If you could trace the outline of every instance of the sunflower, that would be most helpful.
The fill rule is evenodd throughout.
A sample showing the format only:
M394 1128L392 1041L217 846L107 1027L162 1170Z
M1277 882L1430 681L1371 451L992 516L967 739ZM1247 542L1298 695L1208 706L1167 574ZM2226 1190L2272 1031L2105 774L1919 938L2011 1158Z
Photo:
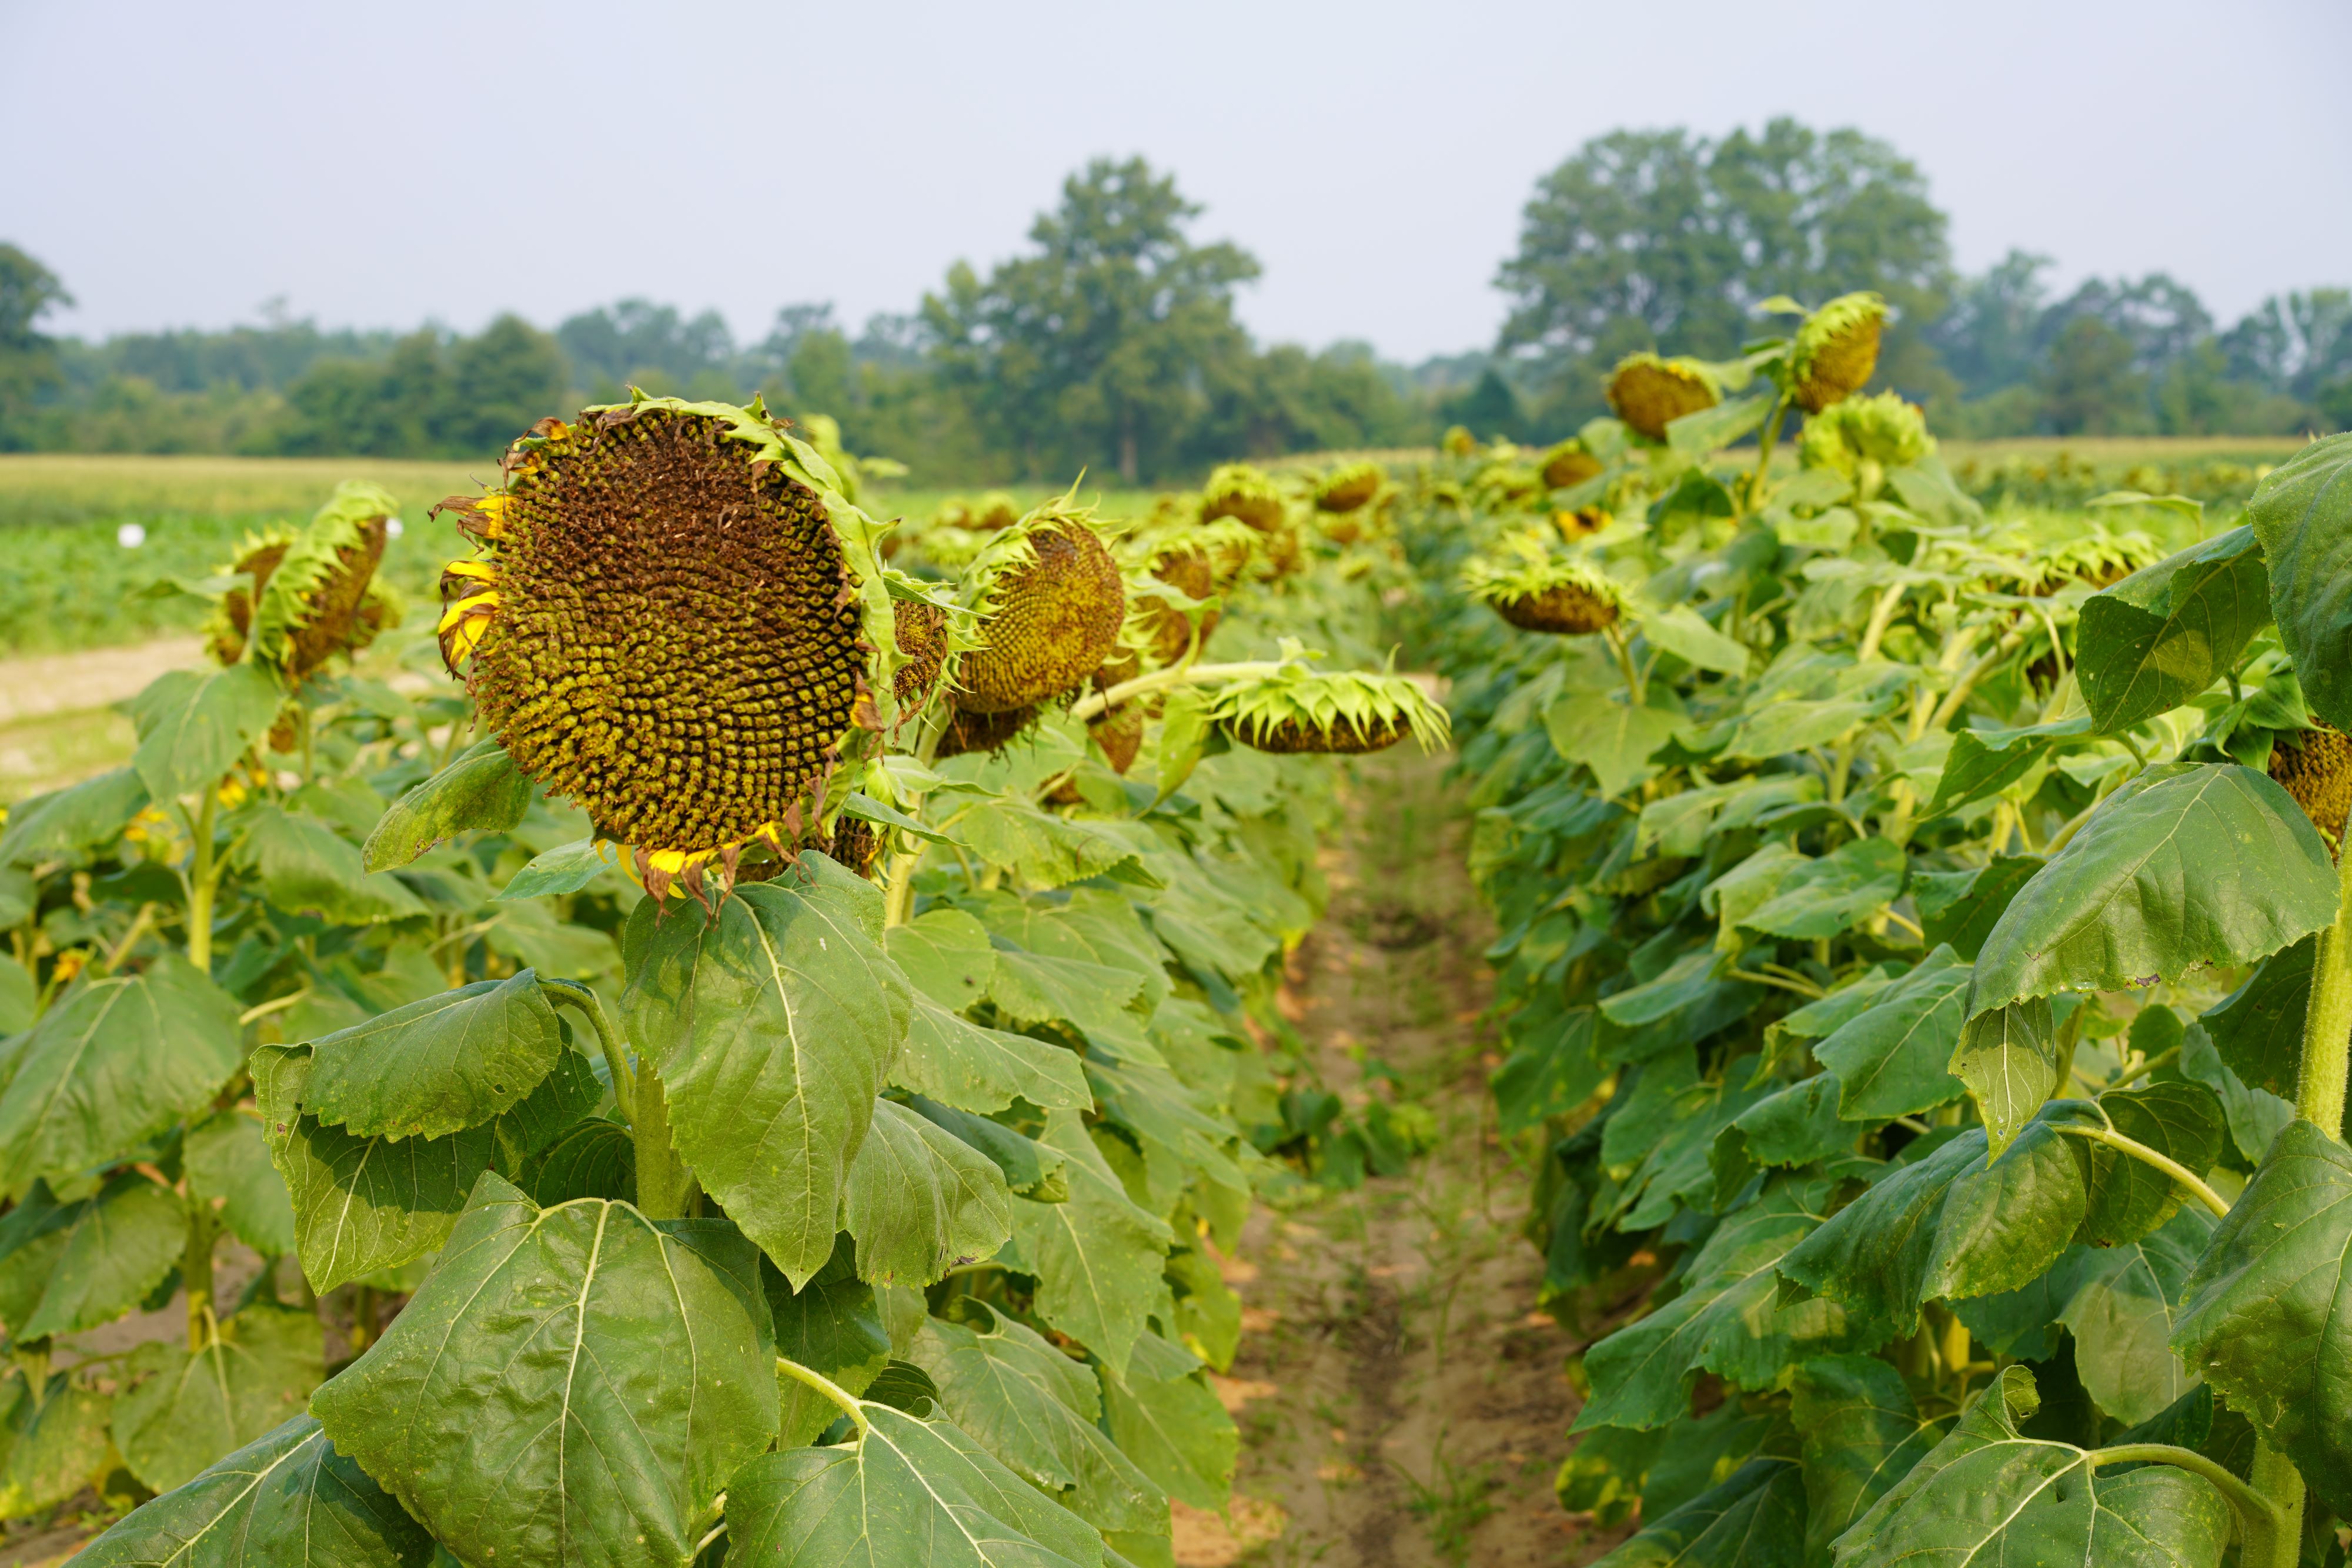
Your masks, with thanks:
M1465 566L1461 583L1468 597L1491 608L1507 623L1523 630L1570 636L1597 632L1619 621L1623 599L1616 584L1595 566L1583 559L1553 553L1533 530L1506 538L1496 554L1474 557Z
M1297 643L1286 640L1281 663L1271 674L1223 687L1209 706L1206 716L1230 738L1254 749L1276 754L1360 754L1382 749L1411 735L1428 751L1450 739L1450 717L1414 682L1393 674L1360 672L1324 673L1312 670Z
M1809 418L1799 442L1800 461L1805 468L1830 468L1850 478L1864 478L1868 464L1883 470L1913 463L1937 450L1922 410L1890 391L1869 397L1850 397Z
M2062 540L2036 552L2019 574L2019 585L2025 593L2044 598L2068 582L2076 580L2095 589L2105 589L2163 558L2166 552L2150 536L2138 530L2114 534L2095 524L2090 533Z
M2348 813L2352 815L2352 738L2323 721L2305 730L2276 736L2266 771L2295 800L2326 840L2333 855L2339 857Z
M1348 514L1357 511L1375 499L1386 480L1381 465L1365 460L1340 465L1324 476L1316 486L1313 500L1317 510L1330 514Z
M1557 444L1546 454L1538 471L1544 486L1551 489L1570 488L1602 473L1605 465L1586 448L1581 441L1572 438Z
M1795 402L1810 414L1817 414L1861 390L1875 368L1885 312L1884 298L1873 292L1859 292L1839 297L1811 314L1798 330L1790 351L1789 369Z
M1639 352L1620 360L1605 387L1608 401L1626 425L1654 441L1664 441L1671 422L1717 405L1722 400L1721 385L1713 371L1699 361L1683 357L1665 359L1651 352Z
M704 867L717 860L732 878L738 855L755 843L782 854L820 831L828 785L846 742L882 727L868 680L891 623L869 520L833 491L824 460L754 403L749 407L638 397L633 403L586 409L574 424L545 419L509 452L506 484L488 496L443 502L490 552L446 573L442 645L453 666L462 666L485 722L525 775L586 809L598 837L634 847L636 869L657 895L677 877L698 894Z
M334 659L364 650L381 632L400 623L400 601L390 586L373 580L388 540L396 504L386 491L365 482L345 481L303 528L293 532L276 531L247 538L226 574L252 578L253 587L233 586L223 595L210 629L210 653L223 666L237 664L248 651L297 685Z
M1236 517L1260 532L1271 532L1280 527L1286 512L1283 495L1267 476L1250 465L1232 464L1214 469L1203 488L1198 519L1209 523L1223 517Z
M992 537L965 577L964 603L978 613L984 645L963 657L954 705L966 712L990 714L1027 707L1078 690L1116 646L1126 611L1125 590L1118 565L1083 511L1071 508L1066 499L1042 507Z

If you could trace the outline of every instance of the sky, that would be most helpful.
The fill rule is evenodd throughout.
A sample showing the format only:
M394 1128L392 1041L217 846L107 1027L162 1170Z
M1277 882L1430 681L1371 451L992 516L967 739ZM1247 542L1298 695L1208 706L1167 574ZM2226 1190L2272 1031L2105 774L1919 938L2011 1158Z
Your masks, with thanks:
M1143 154L1203 206L1195 238L1236 240L1265 265L1240 311L1260 339L1321 344L1355 338L1402 361L1488 345L1507 307L1492 284L1537 179L1597 133L1681 124L1712 135L1782 114L1881 136L1922 167L1968 271L2021 246L2053 257L2056 280L2168 270L2227 323L2274 290L2352 281L2352 5L2343 0L1970 0L1970 4L1470 3L907 4L695 5L405 0L395 5L0 0L0 233L50 266L78 300L46 325L75 334L257 321L268 300L325 326L476 328L508 308L543 324L627 295L722 312L740 338L760 338L780 305L830 299L846 322L913 308L959 257L983 267L1021 250L1031 222L1089 156Z

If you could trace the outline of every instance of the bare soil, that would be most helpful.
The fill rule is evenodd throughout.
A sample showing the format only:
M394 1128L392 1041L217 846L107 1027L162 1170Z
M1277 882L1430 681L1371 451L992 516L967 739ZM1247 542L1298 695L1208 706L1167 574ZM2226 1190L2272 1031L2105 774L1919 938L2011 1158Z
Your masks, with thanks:
M1624 1537L1560 1511L1551 1489L1579 1402L1563 1367L1579 1343L1536 1306L1541 1260L1522 1236L1533 1150L1505 1145L1485 1082L1496 1060L1486 1022L1490 977L1481 954L1493 934L1464 869L1468 821L1441 788L1438 764L1391 753L1358 765L1347 798L1347 824L1323 861L1333 889L1330 915L1293 956L1285 1006L1328 1084L1354 1104L1377 1092L1420 1103L1437 1116L1438 1145L1408 1171L1285 1213L1262 1208L1249 1222L1226 1277L1244 1300L1246 1334L1231 1375L1217 1384L1244 1434L1234 1503L1226 1517L1178 1507L1176 1560L1191 1568L1321 1563L1339 1568L1407 1568L1472 1563L1490 1568L1588 1563Z

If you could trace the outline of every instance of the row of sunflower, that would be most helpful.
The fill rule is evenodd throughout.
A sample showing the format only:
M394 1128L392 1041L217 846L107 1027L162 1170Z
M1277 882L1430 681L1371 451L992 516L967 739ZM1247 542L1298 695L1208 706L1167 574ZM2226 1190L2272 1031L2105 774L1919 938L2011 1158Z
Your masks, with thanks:
M1588 1343L1571 1365L1586 1391L1558 1489L1564 1507L1633 1531L1603 1564L1785 1565L1987 1562L2290 1565L2341 1562L2352 1503L2341 1280L2352 1194L2342 1091L2352 999L2352 860L2339 870L2352 771L2343 566L2352 547L2352 439L2320 441L2263 481L2242 517L2210 519L2195 498L2118 491L2066 517L1987 514L1956 488L1916 407L1866 395L1881 308L1860 296L1831 303L1729 365L1633 356L1608 386L1615 413L1544 454L1467 445L1405 485L1404 538L1428 584L1427 647L1450 685L1475 825L1470 866L1499 923L1497 1116L1535 1165L1528 1237L1544 1256L1546 1303ZM1770 461L1786 421L1802 413L1794 468Z
M254 541L218 579L180 585L217 601L211 667L166 675L136 700L132 764L18 807L0 839L0 912L16 962L0 965L0 1318L12 1354L0 1403L0 1515L36 1513L92 1485L123 1517L80 1560L102 1563L1171 1563L1170 1500L1223 1507L1236 1436L1202 1372L1234 1355L1240 1304L1218 1275L1255 1194L1397 1167L1422 1131L1409 1106L1343 1107L1298 1076L1273 998L1284 954L1320 913L1315 843L1334 806L1327 753L1445 738L1445 714L1400 676L1321 670L1307 643L1360 653L1379 588L1401 572L1375 469L1306 487L1237 470L1220 478L1273 505L1246 517L1215 486L1121 530L1066 497L989 528L878 525L845 493L857 476L759 409L644 398L534 426L488 492L443 504L475 549L444 573L442 614L389 682L349 666L399 613L371 580L390 533L390 497L350 484L301 531ZM184 1301L166 1338L113 1325Z

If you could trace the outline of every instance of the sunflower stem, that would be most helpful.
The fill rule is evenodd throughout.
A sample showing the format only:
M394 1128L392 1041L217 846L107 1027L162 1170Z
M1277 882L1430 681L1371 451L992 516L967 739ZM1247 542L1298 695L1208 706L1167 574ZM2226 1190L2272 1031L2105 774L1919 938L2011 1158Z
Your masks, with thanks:
M912 916L915 876L927 849L927 841L919 839L891 857L886 875L885 927L906 924ZM950 706L942 699L923 720L915 753L916 761L927 768L933 763L952 718ZM925 796L910 793L901 803L908 815L919 819Z
M687 1218L695 1184L693 1174L677 1155L672 1143L664 1089L650 1056L639 1057L633 1096L636 1113L633 1127L636 1166L637 1209L651 1220Z
M215 868L214 825L217 789L208 786L203 792L192 832L194 853L188 889L187 957L192 966L209 976L211 957L214 897L218 878Z
M587 1019L598 1038L601 1051L606 1063L616 1103L634 1126L637 1120L634 1080L624 1042L619 1038L593 990L581 982L541 977L541 985L555 993L557 1002L570 1006Z
M1205 685L1271 675L1284 668L1281 661L1260 661L1228 664L1178 665L1143 674L1078 700L1068 711L1068 717L1081 721L1097 716L1134 697L1181 685Z

